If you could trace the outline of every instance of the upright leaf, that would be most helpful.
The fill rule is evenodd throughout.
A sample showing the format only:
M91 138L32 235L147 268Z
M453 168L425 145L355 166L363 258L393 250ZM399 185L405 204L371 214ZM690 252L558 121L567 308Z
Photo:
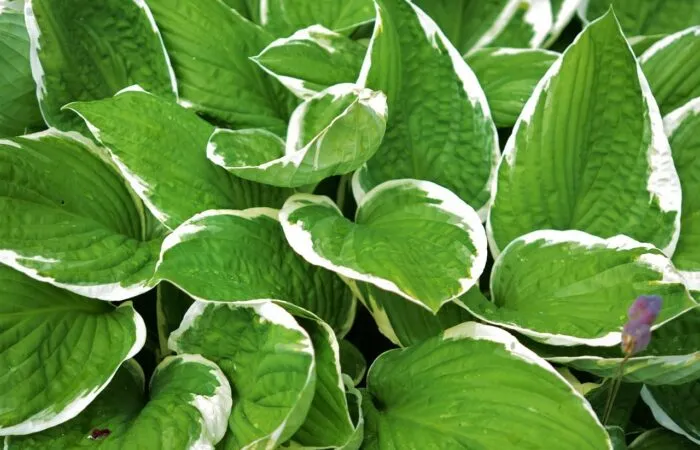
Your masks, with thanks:
M286 36L299 29L318 24L335 31L351 31L359 25L369 22L375 18L375 12L373 7L372 0L346 0L342 1L332 0L260 0L260 23L268 30L277 36Z
M171 57L180 88L181 103L197 112L214 123L229 128L264 128L279 134L284 132L289 111L289 104L282 90L248 58L256 55L274 39L271 35L247 20L220 0L148 0L158 25L162 32L166 47Z
M145 448L152 450L195 449L213 449L215 444L221 440L226 430L226 420L231 411L231 389L221 370L214 364L198 355L180 355L166 358L156 369L149 384L149 400L144 393L144 373L134 360L127 361L106 389L76 418L61 425L30 436L12 436L5 439L6 450L39 450L77 448L98 448L104 450L115 450Z
M292 316L281 307L269 302L265 302L249 305L239 305L227 303L210 303L197 301L187 312L180 327L170 336L170 348L179 353L188 352L199 353L217 363L231 384L233 395L233 409L228 420L228 430L221 445L225 449L236 449L271 448L291 437L303 422L312 400L316 381L314 351L309 335L297 323Z
M552 6L550 0L521 0L515 13L504 29L491 44L491 46L498 47L537 48L541 46L547 37L553 25L553 21Z
M42 113L49 125L65 130L84 129L84 124L74 114L60 111L69 102L96 100L110 97L120 90L134 84L138 84L160 96L171 98L177 97L177 90L174 75L159 32L150 11L143 0L107 0L96 2L89 0L69 0L58 2L50 0L31 0L26 3L25 18L30 37L32 70L37 86L37 94Z
M546 344L568 346L581 344L608 347L621 343L621 328L626 321L628 308L639 295L657 295L663 297L663 308L653 328L658 327L696 306L680 275L667 258L651 245L637 242L623 235L607 239L602 239L580 231L540 230L518 238L509 245L494 263L490 287L492 303L478 298L470 299L467 305L472 313L483 320L512 329Z
M0 138L8 136L16 136L43 128L44 124L36 97L36 86L32 77L29 56L29 37L25 26L23 14L13 10L9 9L0 11L0 72L2 79L0 86Z
M580 13L584 20L593 20L605 14L612 6L620 22L623 32L629 37L648 35L672 33L700 23L700 3L694 1L682 0L588 0L581 3Z
M168 347L168 339L171 333L178 328L186 312L194 301L190 296L170 283L163 281L158 283L157 287L156 302L156 320L159 346L157 356L160 360L172 352Z
M662 114L666 114L682 106L695 97L700 97L700 24L659 40L641 55L639 59L644 73L648 80L655 98L659 105Z
M549 364L524 347L510 334L495 327L469 322L445 331L442 335L405 349L388 351L378 358L370 369L364 403L367 424L363 449L468 448L541 448L612 449L609 437L584 398L573 389Z
M51 130L0 142L0 213L4 217L0 224L0 261L32 277L89 297L107 300L121 300L133 297L150 289L148 281L153 274L161 238L147 235L143 207L114 169L102 150L81 135Z
M354 223L345 218L335 204L328 197L298 194L288 199L280 213L280 218L287 240L293 249L311 264L318 265L348 278L370 283L380 288L397 294L433 312L437 311L443 304L465 292L475 284L483 271L486 261L486 247L485 234L476 212L453 193L433 183L414 180L394 180L380 185L367 194L359 205Z
M448 39L430 17L408 0L377 0L378 16L367 56L363 65L358 84L384 93L388 96L389 116L386 134L378 152L359 173L357 188L353 190L359 201L368 190L387 180L411 178L435 182L449 189L483 215L489 198L490 186L499 152L496 132L485 96L474 74Z
M530 97L539 81L555 61L559 55L553 52L542 50L504 48L487 48L470 54L465 59L476 75L483 88L497 127L510 127L514 125L526 102Z
M90 404L107 385L123 361L135 355L144 345L146 334L145 323L128 302L116 308L108 303L91 300L41 282L36 281L6 266L0 265L0 365L2 372L0 379L0 435L21 435L39 432L72 419Z
M192 296L201 300L239 302L266 299L277 299L287 301L314 313L328 323L340 336L348 332L354 318L355 304L351 291L334 273L307 263L290 248L286 241L275 210L256 208L243 211L208 211L192 218L176 229L164 242L156 274L158 278L171 281Z
M700 380L681 385L651 386L643 386L641 393L642 398L649 408L657 422L667 429L684 436L696 444L700 446Z
M697 194L700 189L700 96L664 117L664 126L670 142L676 167L680 178L683 192L682 201L681 232L676 250L673 256L673 261L685 279L690 290L700 290L700 199Z
M68 108L79 114L85 121L93 134L109 151L123 176L157 219L169 228L173 229L195 214L208 209L245 208L252 206L280 206L291 191L265 186L240 179L213 165L206 157L206 145L214 127L182 107L136 88L131 88L121 92L112 98L99 101L69 104Z
M613 15L609 13L587 27L541 80L520 116L509 139L499 166L494 197L487 226L492 252L496 254L514 239L531 231L543 229L577 229L605 238L623 233L639 241L652 243L670 256L678 239L681 201L680 186L658 108L640 68Z

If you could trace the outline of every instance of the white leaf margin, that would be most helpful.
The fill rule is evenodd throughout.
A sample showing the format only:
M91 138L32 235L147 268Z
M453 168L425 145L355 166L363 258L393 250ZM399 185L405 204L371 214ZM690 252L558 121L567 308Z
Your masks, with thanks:
M665 428L669 430L685 437L696 444L700 445L700 439L692 436L675 422L658 403L651 392L646 385L641 388L641 398L648 406L657 422Z

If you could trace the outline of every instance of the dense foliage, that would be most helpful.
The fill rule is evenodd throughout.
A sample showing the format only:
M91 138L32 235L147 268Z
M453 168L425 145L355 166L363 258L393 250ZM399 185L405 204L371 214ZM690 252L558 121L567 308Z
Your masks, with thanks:
M17 0L0 0L0 435L6 449L277 449L691 449L700 444L700 114L700 3L696 0Z

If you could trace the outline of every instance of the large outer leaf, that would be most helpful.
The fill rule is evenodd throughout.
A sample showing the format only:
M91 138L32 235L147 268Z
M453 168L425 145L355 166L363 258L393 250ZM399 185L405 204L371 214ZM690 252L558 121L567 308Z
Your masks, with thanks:
M684 277L688 286L692 290L700 290L700 198L697 194L700 190L700 96L665 117L664 124L672 149L674 160L681 182L681 186L683 191L681 225L681 232L676 250L673 256L673 262Z
M297 323L292 316L281 307L269 302L245 305L196 301L187 312L180 327L170 336L170 347L178 353L187 352L199 353L217 363L232 385L234 405L228 421L228 431L221 445L225 449L264 449L271 448L289 438L303 422L312 400L316 383L314 352L309 335Z
M272 36L228 7L221 0L148 0L172 59L179 85L182 104L198 112L215 123L232 128L261 127L279 134L284 132L288 115L288 104L283 91L248 58L256 55L273 40Z
M348 278L366 282L399 295L435 313L443 304L465 292L475 284L484 269L486 261L486 249L485 234L476 212L447 189L430 182L413 180L394 180L380 184L366 195L358 207L355 223L346 219L336 205L328 197L300 194L290 197L279 214L287 240L293 249L311 264L318 265Z
M639 59L644 73L648 80L655 98L659 105L662 114L666 114L682 106L694 98L700 96L700 25L699 25L668 36L658 41L643 53Z
M135 355L145 343L146 329L143 320L128 302L117 308L106 302L94 301L34 280L6 266L0 265L0 365L2 372L0 384L0 435L20 435L38 432L65 422L80 413L107 385L123 361Z
M612 6L626 35L631 37L645 35L672 33L700 23L700 3L692 0L588 0L581 3L580 14L585 20L592 20L606 13Z
M510 334L495 327L470 322L447 330L443 335L406 349L388 351L378 358L370 369L364 406L366 413L366 438L363 449L446 449L467 448L502 449L521 448L612 449L609 438L588 404L549 364L524 347Z
M516 237L538 229L578 229L603 237L625 234L642 242L652 243L670 256L678 239L681 205L680 186L658 108L639 66L618 26L614 14L610 13L587 27L541 80L518 120L500 162L494 196L487 226L492 251L495 255Z
M150 400L146 401L144 393L144 373L134 360L127 361L111 383L93 403L74 419L44 432L23 437L8 437L5 442L7 450L43 450L89 448L98 448L104 450L126 450L137 449L160 450L190 449L213 450L215 444L220 441L226 431L226 420L231 410L231 389L221 370L214 364L198 355L181 355L167 358L155 369L149 386ZM96 431L109 430L109 435L95 439L90 438Z
M191 295L203 301L258 301L262 299L278 299L290 302L316 314L329 324L341 335L346 333L352 324L355 312L355 303L351 291L334 273L307 263L289 247L277 217L277 211L264 208L256 208L243 211L208 211L194 217L175 230L164 242L157 270L157 277L171 281Z
M485 320L517 331L546 344L568 346L580 344L609 347L621 343L621 328L626 321L628 308L639 295L660 295L663 299L663 306L654 329L696 306L679 273L662 253L649 244L642 244L622 235L605 240L580 231L543 230L530 233L512 242L494 263L490 290L493 301L469 301L467 305L472 313Z
M514 125L526 102L530 97L539 81L559 55L557 53L544 50L518 49L512 48L490 48L477 51L469 55L465 59L476 75L484 90L496 125L500 127L510 127Z
M134 196L107 160L103 150L96 147L92 142L76 133L64 133L51 130L8 140L0 140L0 214L4 217L0 223L0 262L7 264L35 278L86 296L108 300L121 300L135 296L150 289L147 283L154 271L160 239L147 240L141 202Z
M91 102L70 104L69 108L83 117L91 131L100 142L107 147L122 174L156 218L168 227L173 229L195 214L208 209L245 208L252 206L280 206L291 191L266 186L240 179L213 165L206 157L206 145L214 127L182 107L135 88L120 91L114 98Z
M267 29L278 36L286 36L299 29L318 24L335 31L350 31L358 25L371 21L375 16L371 0L260 0L260 23Z
M491 182L499 154L497 135L485 96L474 74L432 19L408 0L379 0L377 4L378 16L367 56L363 65L358 84L387 94L390 114L385 137L377 153L360 173L354 194L358 200L368 191L382 182L393 179L412 178L435 182L449 189L484 216Z
M283 187L297 187L315 184L330 176L347 174L357 169L375 154L384 136L387 118L386 96L382 93L360 88L348 82L327 88L303 103L294 112L290 120L286 143L272 133L261 129L236 130L216 130L209 142L206 156L213 162L239 177L271 185Z
M693 382L681 385L653 386L644 386L641 392L642 398L649 408L659 424L670 430L686 437L696 444L700 445L700 379Z
M0 76L2 81L0 85L0 138L25 134L28 130L32 131L42 128L44 124L36 97L36 86L32 77L29 59L29 37L26 30L23 14L12 10L2 10L0 14Z
M27 0L25 18L30 37L32 70L37 86L36 90L42 113L48 124L64 130L83 129L85 125L73 114L61 111L62 106L74 101L96 100L112 96L120 90L134 84L139 84L158 95L173 98L178 94L174 75L159 32L148 8L142 0L105 0L98 2L90 0L66 0L58 2L51 0Z

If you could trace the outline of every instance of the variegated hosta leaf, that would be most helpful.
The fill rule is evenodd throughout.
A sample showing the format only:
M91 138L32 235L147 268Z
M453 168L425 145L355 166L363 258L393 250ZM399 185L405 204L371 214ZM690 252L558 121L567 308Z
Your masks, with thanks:
M319 316L341 335L348 331L354 318L355 304L351 291L340 278L331 272L307 263L289 247L277 217L277 211L265 208L256 208L243 211L208 211L193 217L175 230L164 242L156 276L172 282L192 296L202 300L239 302L266 299L281 299L297 305Z
M620 365L624 359L621 351L618 347L604 348L595 348L583 346L567 347L552 347L539 345L535 343L527 345L550 362L568 365L578 370L587 371L603 378L611 378L621 375L624 382L631 383L644 383L650 385L683 384L700 378L700 309L696 308L670 321L653 332L650 344L645 351L628 358L620 370Z
M354 223L345 218L335 204L327 197L303 194L298 194L288 199L280 213L280 218L287 240L293 249L311 264L318 265L350 279L367 282L401 296L435 313L446 302L461 295L474 285L483 271L486 263L486 247L485 234L479 218L474 210L447 189L430 182L414 180L394 180L383 183L368 193L359 205Z
M367 362L364 356L360 350L348 340L343 339L339 341L339 350L341 369L342 373L350 377L353 386L357 386L363 379L367 369Z
M357 169L375 154L384 136L387 118L386 96L382 93L360 88L352 84L339 84L325 89L300 105L291 116L286 143L276 135L263 129L233 130L216 130L208 143L207 156L211 161L239 177L253 181L281 187L297 187L315 184L330 176L347 174Z
M295 95L303 99L308 99L324 89L337 84L352 82L357 79L367 48L343 35L332 31L320 25L313 25L307 28L297 31L289 37L277 39L270 44L258 55L252 58L260 67L274 77Z
M548 47L555 42L562 32L570 22L583 2L585 0L550 0L552 11L553 23L543 47Z
M465 59L476 75L484 90L496 125L500 127L510 127L514 125L526 102L530 97L539 81L558 57L558 53L542 50L506 48L490 48L480 50L469 55Z
M694 1L682 0L587 0L580 3L579 14L584 21L591 21L605 14L612 6L626 36L633 39L639 36L643 36L672 33L700 23L700 3Z
M146 329L143 320L128 302L116 308L108 303L88 299L30 278L6 266L0 265L0 365L2 372L0 379L0 435L21 435L38 432L60 424L76 416L105 388L123 361L133 356L145 345Z
M259 22L264 28L277 36L287 36L300 29L319 24L331 30L338 31L350 32L359 25L372 21L375 17L375 11L371 0L259 0Z
M98 148L89 140L76 133L65 133L52 130L7 140L0 140L0 226L0 261L32 277L86 296L106 300L121 300L135 296L150 289L147 283L152 276L162 238L152 238L146 235L143 207L105 157L103 149Z
M133 86L108 99L70 104L68 108L79 114L85 121L93 134L110 152L121 173L157 219L169 228L173 229L195 214L205 210L228 208L241 209L253 206L280 206L292 191L263 185L238 178L215 166L206 157L206 146L214 127L198 117L195 113Z
M604 239L579 231L540 230L526 235L513 241L494 263L490 289L493 302L471 300L466 304L472 313L483 320L517 331L545 344L566 346L579 345L610 347L620 343L622 326L626 322L628 308L639 295L660 295L663 300L663 307L653 328L655 329L697 305L688 292L679 273L662 253L649 244L640 243L622 235Z
M644 73L648 80L655 98L659 105L662 114L666 114L682 106L695 97L700 97L700 24L661 39L644 52L639 59Z
M681 232L677 246L673 256L674 265L679 269L691 291L700 291L700 198L697 194L700 190L700 96L667 115L664 119L665 130L670 142L683 193L682 199Z
M69 102L96 100L112 96L120 90L137 83L157 95L174 99L178 93L175 78L159 32L148 7L143 0L107 0L96 2L89 0L68 0L57 2L50 0L31 0L26 2L26 22L30 37L32 70L37 86L37 94L42 113L49 125L65 130L84 129L82 121L72 113L61 110Z
M492 251L495 255L514 239L531 231L543 229L578 229L605 238L620 234L653 244L669 255L673 253L679 233L681 190L658 108L640 68L612 12L588 26L547 72L524 107L506 147L498 169L494 198L487 227Z
M359 173L354 194L359 203L366 192L387 180L409 178L431 181L448 188L484 216L490 193L490 186L499 154L497 134L484 93L474 74L447 38L432 20L409 0L377 0L378 14L374 32L358 83L371 89L384 92L388 96L389 118L386 134L377 153Z
M658 423L669 430L684 436L697 445L700 445L700 379L690 383L678 385L643 386L641 393L641 397L650 409Z
M315 354L309 334L297 323L292 315L279 306L269 302L263 302L247 305L196 301L187 312L180 327L170 337L170 348L179 353L197 353L217 363L231 383L233 394L233 409L228 420L228 431L221 445L222 449L268 449L290 438L302 424L312 402L317 378L315 367Z
M612 449L608 436L589 405L548 363L526 348L504 330L471 321L445 331L442 335L408 348L386 352L375 361L369 372L364 402L366 426L363 448L372 449L482 448L486 449L513 448Z
M662 428L649 430L639 435L629 446L629 450L697 450L697 445L681 435Z
M144 394L144 372L134 360L127 361L104 391L77 417L61 425L36 434L19 437L7 437L5 445L7 450L47 450L52 449L99 448L103 450L119 450L147 448L151 450L195 449L210 450L221 440L226 430L226 421L231 411L232 401L231 389L223 373L214 363L197 355L179 355L166 358L156 368L149 385L149 400Z
M553 26L553 19L552 8L550 0L521 0L518 4L516 11L503 30L490 45L496 47L536 48L541 46L544 42Z
M216 124L230 128L265 128L280 135L284 133L293 98L262 71L248 58L256 55L274 39L271 35L247 20L220 0L148 0L169 52L179 84L181 103L197 112Z
M0 71L3 80L0 86L0 137L15 136L38 130L44 127L44 123L36 97L36 86L32 77L29 56L29 38L26 28L23 14L14 10L0 10Z

